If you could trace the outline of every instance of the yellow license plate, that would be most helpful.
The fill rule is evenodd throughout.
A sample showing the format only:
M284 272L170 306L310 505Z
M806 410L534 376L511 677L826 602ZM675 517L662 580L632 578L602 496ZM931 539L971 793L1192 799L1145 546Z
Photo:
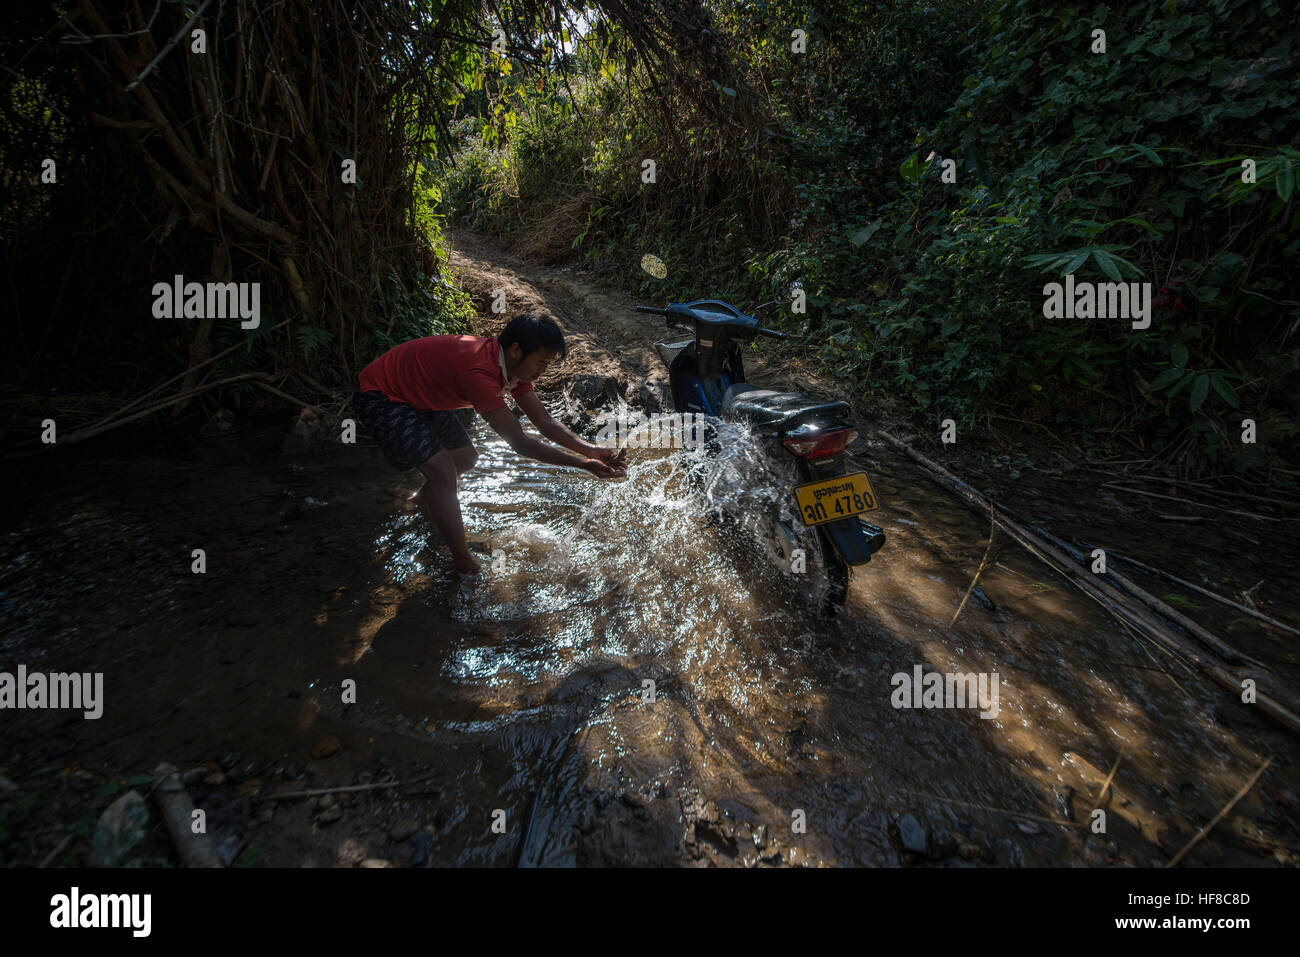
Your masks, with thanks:
M851 517L878 507L878 502L865 472L859 472L799 486L794 489L802 520L807 527Z

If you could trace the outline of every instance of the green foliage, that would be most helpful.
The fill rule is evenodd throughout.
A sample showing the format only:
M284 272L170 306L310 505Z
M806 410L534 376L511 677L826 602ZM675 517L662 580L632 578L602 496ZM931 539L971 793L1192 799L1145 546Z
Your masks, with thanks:
M212 325L213 353L219 353L242 342L246 348L235 350L213 364L215 379L222 380L258 371L266 367L274 339L272 330L279 320L272 318L268 309L263 307L257 328L244 330L238 322L217 322ZM259 393L258 389L248 381L229 383L215 391L234 405L237 410L243 411L245 400Z
M451 221L474 226L484 226L486 217L499 211L505 198L514 192L509 154L500 148L489 146L484 138L487 129L477 117L469 117L452 124L452 131L461 147L455 157L437 161L428 197L434 201L428 208Z
M929 421L940 410L970 429L999 414L1052 424L1067 434L1088 435L1119 421L1159 450L1178 449L1196 469L1256 467L1260 451L1230 439L1243 414L1293 420L1297 396L1284 384L1300 370L1300 282L1291 266L1300 250L1300 210L1294 200L1300 163L1300 82L1294 69L1300 14L1274 0L1159 1L1062 7L1039 0L845 2L829 19L793 0L725 0L710 7L739 75L698 79L744 122L727 123L675 99L655 100L660 85L595 42L581 44L568 78L507 76L459 127L456 165L438 169L442 210L483 228L522 238L556 232L592 269L664 299L715 295L741 302L788 301L796 282L807 296L808 315L787 314L784 323L834 375L854 380L868 397L900 397ZM1043 285L1071 273L1080 281L1152 283L1152 325L1139 331L1120 319L1044 319ZM671 264L666 282L643 276L636 263L649 251ZM798 26L808 32L807 53L791 54L788 27ZM643 185L638 174L645 158L656 159L659 182ZM1092 52L1097 28L1106 30L1107 52ZM956 183L943 181L944 159L956 161ZM1242 181L1245 159L1254 160L1254 182Z
M240 856L236 863L236 867L241 868L250 868L255 866L264 856L264 850L262 846L263 838L259 836L248 845Z
M311 366L319 352L331 342L335 337L332 332L313 325L301 325L294 332L305 362Z
M377 352L385 351L409 339L432 335L466 332L475 313L471 299L444 273L431 277L418 272L415 288L405 289L395 274L390 274L388 289L382 301L383 312L389 317L384 329L376 329L374 335Z

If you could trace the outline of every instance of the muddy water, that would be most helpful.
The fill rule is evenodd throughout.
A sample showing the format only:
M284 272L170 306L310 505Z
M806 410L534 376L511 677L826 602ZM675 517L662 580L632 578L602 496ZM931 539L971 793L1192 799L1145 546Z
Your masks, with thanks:
M859 453L876 486L889 545L852 578L848 608L834 619L820 614L821 564L814 548L805 576L774 566L754 532L718 517L785 503L789 480L740 429L723 429L720 454L635 450L626 481L611 482L521 459L476 421L479 466L462 479L461 507L485 574L458 579L410 499L416 476L391 473L371 446L285 457L280 422L178 448L127 440L32 464L30 490L5 527L0 595L4 669L104 671L106 715L95 723L55 712L19 712L4 774L20 783L61 764L126 777L166 759L183 767L213 760L225 779L195 786L195 801L219 807L230 851L260 840L265 864L329 866L371 858L433 864L1160 864L1223 805L1280 739L1205 683L1137 643L1063 581L1006 542L992 548L976 594L951 621L986 549L987 526L905 465L869 447ZM1198 853L1200 863L1270 863L1274 844L1295 844L1294 780L1251 796ZM892 707L892 677L914 670L997 674L997 711ZM300 801L262 802L267 792L392 780L401 785L345 798L342 819L329 823ZM1088 828L1102 782L1118 757L1104 835ZM314 759L309 752L327 735L343 744L333 757ZM205 549L207 572L192 573L192 549ZM415 839L389 833L406 820L418 829Z

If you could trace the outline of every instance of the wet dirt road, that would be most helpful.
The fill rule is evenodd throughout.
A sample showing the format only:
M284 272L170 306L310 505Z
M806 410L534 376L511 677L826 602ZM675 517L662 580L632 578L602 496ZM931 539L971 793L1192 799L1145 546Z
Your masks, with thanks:
M471 430L481 461L462 481L461 507L487 572L476 581L457 580L410 498L416 476L391 473L371 444L284 454L281 416L216 439L116 437L23 465L28 490L4 525L0 670L103 671L106 709L98 722L56 711L8 713L3 775L65 817L106 806L96 787L170 761L187 770L229 862L280 865L426 864L893 865L1161 865L1225 804L1267 756L1274 767L1188 859L1188 864L1289 864L1297 839L1295 745L1287 735L1133 637L1057 575L1004 538L992 548L975 597L951 620L986 552L988 524L875 442L854 450L874 481L888 545L853 577L846 612L829 620L818 612L819 574L791 575L772 565L751 535L708 518L736 481L779 497L784 487L740 429L726 432L723 456L636 450L626 481L608 482L518 458L478 420ZM504 281L550 307L584 343L574 365L540 384L552 411L588 423L592 410L557 388L577 371L640 383L646 358L609 331L623 319L588 320L591 303L462 254L470 285ZM988 708L894 708L895 675L936 672L997 674L996 715ZM1228 637L1294 674L1294 646L1241 624ZM313 798L267 799L274 792L388 783L394 785ZM206 574L191 573L193 548L206 550ZM1107 810L1105 834L1090 828L1095 807ZM43 838L10 853L43 856ZM1100 787L1118 760L1107 798Z

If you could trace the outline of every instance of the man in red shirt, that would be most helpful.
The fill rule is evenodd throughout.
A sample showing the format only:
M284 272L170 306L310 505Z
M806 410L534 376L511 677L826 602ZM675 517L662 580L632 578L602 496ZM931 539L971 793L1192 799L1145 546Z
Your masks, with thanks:
M352 404L359 420L378 441L390 465L402 472L417 467L427 479L417 496L425 515L449 545L457 572L474 573L481 567L468 548L457 496L458 476L474 466L478 455L453 410L473 407L517 453L547 463L582 468L601 478L625 476L625 452L586 443L550 416L534 392L533 382L554 360L567 354L562 332L552 318L538 313L516 316L496 338L444 334L410 340L381 355L360 372ZM508 394L553 446L526 435L504 400Z

